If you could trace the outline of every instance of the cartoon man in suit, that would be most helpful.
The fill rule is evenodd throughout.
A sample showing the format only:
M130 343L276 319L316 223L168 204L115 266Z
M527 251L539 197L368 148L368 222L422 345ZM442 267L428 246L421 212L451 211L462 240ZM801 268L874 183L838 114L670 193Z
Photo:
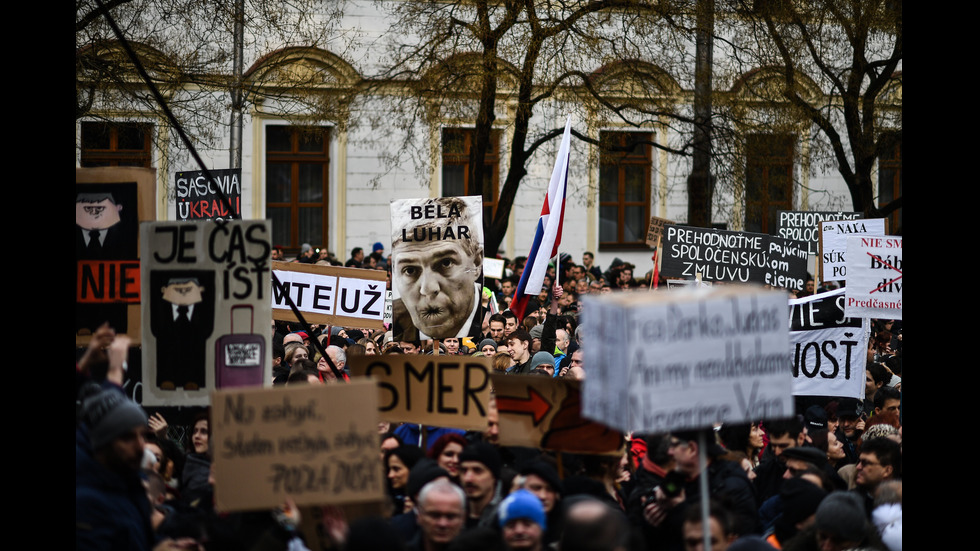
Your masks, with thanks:
M206 385L206 343L213 330L214 322L213 296L209 300L208 290L198 277L176 275L165 280L166 284L161 287L161 299L154 299L154 310L151 316L151 331L156 338L157 360L157 386L163 390L175 390L178 386L188 390L199 390Z

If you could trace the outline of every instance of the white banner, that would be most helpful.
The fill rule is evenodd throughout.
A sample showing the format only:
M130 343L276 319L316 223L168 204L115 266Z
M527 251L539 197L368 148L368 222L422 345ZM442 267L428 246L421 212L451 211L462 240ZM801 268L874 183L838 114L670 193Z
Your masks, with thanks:
M902 272L903 268L902 237L887 236L883 238L853 237L848 239L846 256L848 277L845 310L848 316L868 318L893 319L902 319Z
M731 285L690 291L680 290L667 293L623 293L584 298L585 366L592 366L584 385L583 414L623 431L656 432L709 427L718 422L735 423L792 416L793 411L786 294L757 287Z
M274 319L296 320L286 298L290 298L308 322L364 328L382 328L386 294L385 273L381 271L283 262L273 262L273 272L282 284L282 288L274 286L271 299Z
M802 395L864 398L867 342L869 327L869 320L853 317L846 317L844 309L845 288L790 301L790 338L793 355L793 395Z
M861 235L884 236L885 232L885 219L862 219L864 220L841 221L826 221L820 223L821 235L821 282L847 279L845 254L848 237Z

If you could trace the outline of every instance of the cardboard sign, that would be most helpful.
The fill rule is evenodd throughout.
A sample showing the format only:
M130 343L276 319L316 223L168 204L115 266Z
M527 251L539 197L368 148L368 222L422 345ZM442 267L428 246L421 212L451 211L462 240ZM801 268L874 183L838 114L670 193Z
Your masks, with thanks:
M230 169L210 170L213 180L208 180L203 171L176 172L175 177L176 211L177 220L183 221L194 220L226 220L241 219L241 168ZM223 192L225 199L221 199L219 192Z
M703 280L712 281L761 283L792 289L802 289L805 283L807 255L805 250L799 243L763 234L671 225L667 225L663 243L662 276L694 279L699 272Z
M868 320L855 317L847 317L844 310L845 290L840 289L790 301L790 342L793 353L792 371L794 380L793 395L850 397L863 399L865 394L865 372L867 343L869 328Z
M125 167L76 168L75 285L75 324L76 346L87 346L92 334L106 321L118 334L127 334L136 346L141 342L140 308L141 296L141 278L139 244L139 221L155 219L153 196L156 169Z
M332 504L383 500L385 486L378 454L377 389L373 381L364 380L342 385L326 385L218 391L212 397L212 434L216 508L220 511L239 511L269 509L282 505L288 495L297 505Z
M272 291L272 306L273 320L299 321L289 307L286 296L290 297L308 322L346 327L384 329L382 320L384 313L387 275L384 271L281 262L272 262L272 269L284 287L280 288L274 285Z
M533 376L519 376L496 374L492 375L496 404L499 416L499 436L501 445L527 446L550 450L594 454L614 452L621 449L626 441L621 433L603 424L581 417L581 387L579 381Z
M483 249L482 196L393 200L390 205L392 236L393 338L397 341L472 337L477 339L482 328L480 294L483 284Z
M885 236L885 219L865 219L863 220L832 222L821 222L820 227L820 266L821 282L842 280L847 278L845 253L848 237L865 235L870 236Z
M143 299L143 405L207 405L210 391L224 387L256 386L271 383L271 357L267 341L271 317L269 260L271 227L267 220L247 221L183 222L143 223L140 234L143 262L142 289Z
M847 241L846 263L847 279L845 310L848 316L867 318L892 319L902 319L903 258L901 237L888 236L883 238L873 237L850 237Z
M378 381L380 393L379 405L381 420L397 422L405 422L484 431L487 425L487 405L491 391L489 374L492 369L491 359L462 356L422 356L396 355L348 357L348 365L354 376L370 376Z
M664 231L664 226L667 224L675 224L675 222L671 220L655 217L651 217L648 227L646 239L646 244L651 247L658 248L660 244Z
M608 294L584 297L585 365L598 367L590 370L584 388L584 415L624 431L657 432L708 427L717 422L738 423L793 415L791 359L786 317L787 301L785 292L765 290L759 287L726 285L703 289L637 294Z
M805 243L808 256L817 254L819 247L819 223L826 221L839 221L854 220L863 218L863 213L839 211L778 211L777 229L776 235L782 238Z
M484 276L488 278L499 279L503 278L504 268L504 259L488 258L484 258L483 264Z

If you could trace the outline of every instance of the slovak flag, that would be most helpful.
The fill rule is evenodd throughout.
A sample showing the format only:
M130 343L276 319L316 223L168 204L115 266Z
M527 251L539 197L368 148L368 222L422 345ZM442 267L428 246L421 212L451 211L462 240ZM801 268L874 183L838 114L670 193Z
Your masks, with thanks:
M545 199L528 259L510 308L519 320L523 320L529 297L538 295L541 290L550 260L558 254L558 248L561 241L570 151L571 118L569 115Z

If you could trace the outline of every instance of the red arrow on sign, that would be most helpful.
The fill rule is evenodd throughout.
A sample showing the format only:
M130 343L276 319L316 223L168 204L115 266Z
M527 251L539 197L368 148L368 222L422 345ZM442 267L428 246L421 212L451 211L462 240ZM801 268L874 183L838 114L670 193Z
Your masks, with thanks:
M528 397L524 398L520 397L516 397L496 396L496 403L498 412L503 413L529 414L532 415L533 424L536 426L541 422L551 409L551 404L539 393L532 387L528 387Z

